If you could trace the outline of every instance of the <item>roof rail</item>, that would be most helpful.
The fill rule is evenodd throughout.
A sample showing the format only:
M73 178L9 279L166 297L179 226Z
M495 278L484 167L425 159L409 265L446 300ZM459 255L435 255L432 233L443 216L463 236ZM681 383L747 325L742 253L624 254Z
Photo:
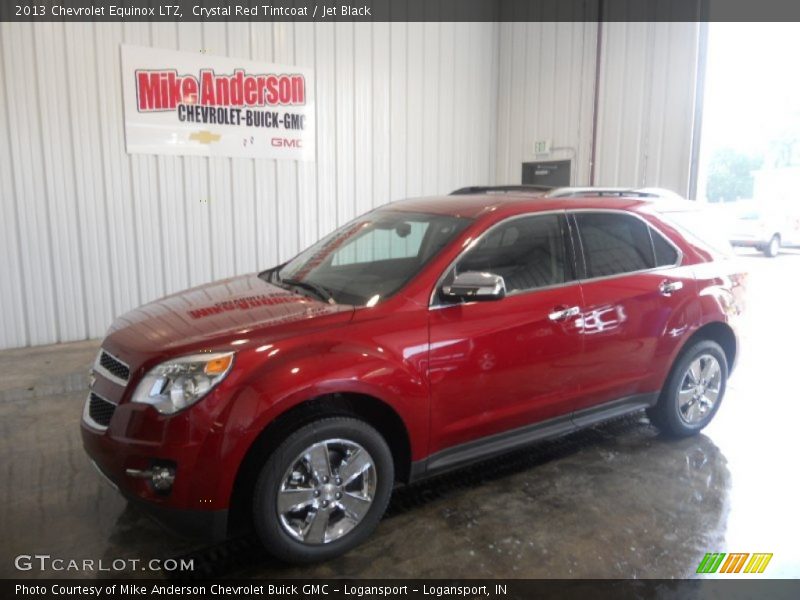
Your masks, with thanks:
M650 198L666 198L683 199L677 194L669 190L657 188L644 188L640 189L626 188L574 187L566 187L564 188L556 188L545 195L549 198L567 198L584 197L588 196L593 197L627 197Z
M458 189L450 193L450 195L466 195L496 193L507 193L511 192L532 193L549 192L557 189L551 186L537 185L502 185L500 186L470 186Z
M671 190L666 188L649 187L647 188L640 188L636 191L643 193L645 192L653 194L657 197L661 198L665 198L681 200L685 200L685 198L680 194Z

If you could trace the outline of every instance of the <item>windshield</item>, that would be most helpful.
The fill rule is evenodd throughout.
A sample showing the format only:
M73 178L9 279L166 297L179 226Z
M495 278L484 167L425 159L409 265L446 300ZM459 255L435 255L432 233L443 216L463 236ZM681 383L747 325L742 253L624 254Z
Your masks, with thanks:
M325 301L362 306L372 306L398 291L469 223L469 219L454 216L404 212L382 209L367 214L343 226L301 253L278 270L265 272L271 282L287 287L294 287Z

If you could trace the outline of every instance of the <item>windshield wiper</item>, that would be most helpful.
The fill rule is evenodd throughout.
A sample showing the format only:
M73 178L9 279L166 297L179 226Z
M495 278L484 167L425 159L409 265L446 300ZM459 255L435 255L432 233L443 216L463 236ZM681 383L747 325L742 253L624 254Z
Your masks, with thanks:
M330 304L336 304L331 292L324 287L318 284L312 282L289 278L277 278L278 282L285 285L297 287L310 291L322 300Z
M284 263L263 271L258 274L259 278L271 283L281 286L289 286L298 287L311 292L316 296L325 302L331 304L336 304L332 294L327 288L318 284L312 282L290 278L282 278L279 271L287 264Z

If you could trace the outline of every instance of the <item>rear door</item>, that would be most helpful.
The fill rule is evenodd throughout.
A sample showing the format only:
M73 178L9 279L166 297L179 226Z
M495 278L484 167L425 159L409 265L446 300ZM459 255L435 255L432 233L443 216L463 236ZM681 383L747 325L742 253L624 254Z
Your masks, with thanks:
M679 267L681 253L669 240L640 217L624 211L582 211L571 213L571 226L578 237L579 255L582 259L579 270L583 300L580 322L583 339L583 358L580 370L581 397L575 402L574 409L579 411L616 400L637 401L654 400L644 395L657 391L666 375L668 357L688 329L691 317L682 313L685 301L694 291L694 279L690 269Z

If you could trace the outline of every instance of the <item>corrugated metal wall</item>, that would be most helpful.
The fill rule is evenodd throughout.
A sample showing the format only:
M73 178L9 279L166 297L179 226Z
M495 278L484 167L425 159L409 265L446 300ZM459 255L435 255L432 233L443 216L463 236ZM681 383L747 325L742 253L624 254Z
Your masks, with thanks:
M498 25L489 23L380 23L80 24L1 24L0 33L0 191L2 202L0 241L0 348L101 337L114 317L144 302L198 284L275 265L347 220L372 207L402 197L446 192L459 185L493 183L495 174ZM267 160L131 155L125 154L119 59L120 42L315 67L317 110L317 161L312 163Z
M664 23L604 23L598 119L598 146L596 154L596 185L665 187L684 195L688 194L697 75L697 59L700 23Z
M688 191L694 110L699 27L697 23L604 23L601 52L597 124L595 184L603 186L656 186L669 188L683 194ZM497 180L512 183L521 181L521 163L526 161L572 159L572 185L590 185L592 126L598 25L594 23L503 23L499 35L499 99ZM555 149L549 156L534 156L534 141L550 138Z
M597 23L545 23L525 23L503 23L500 30L499 43L498 153L497 166L497 181L518 184L521 180L522 163L538 160L572 159L572 185L587 185L589 177L597 27ZM547 157L534 155L534 141L546 139L552 140L553 152Z

